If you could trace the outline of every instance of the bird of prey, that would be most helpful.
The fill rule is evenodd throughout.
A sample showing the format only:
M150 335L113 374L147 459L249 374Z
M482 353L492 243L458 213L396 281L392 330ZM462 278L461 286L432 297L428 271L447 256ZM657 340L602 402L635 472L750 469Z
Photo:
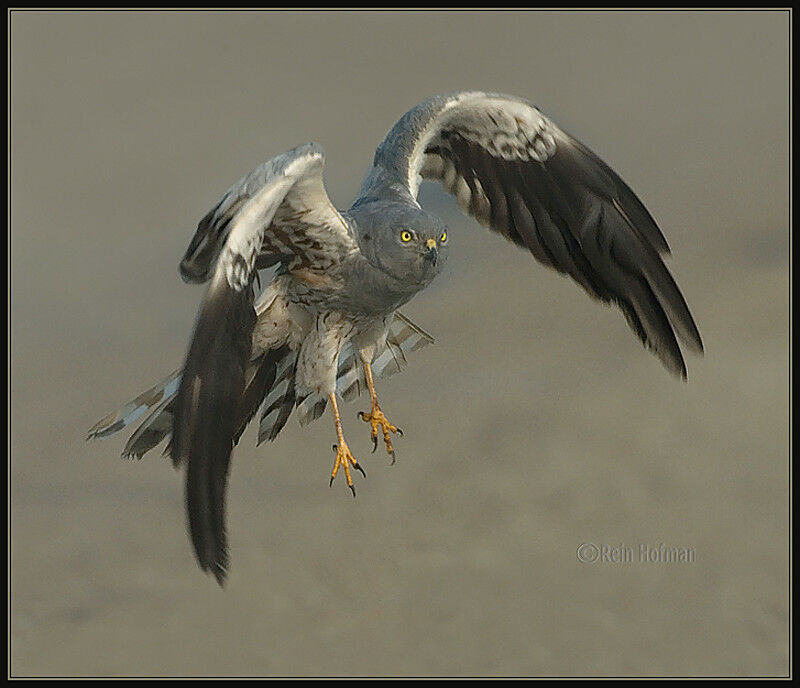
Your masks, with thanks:
M381 412L374 380L403 368L407 354L433 339L398 310L435 278L448 257L447 226L419 205L417 198L421 180L437 180L455 197L461 210L531 254L539 262L574 279L592 298L619 306L635 334L671 372L686 379L686 369L679 341L688 349L702 354L702 341L684 298L661 258L670 250L655 220L625 182L595 154L524 99L475 91L436 96L412 108L396 123L379 146L355 201L347 211L335 209L323 186L324 149L313 143L302 145L263 164L231 186L200 221L179 269L185 281L210 284L201 303L184 366L90 429L88 437L106 437L145 417L126 445L122 456L140 456L171 435L166 451L176 466L185 466L189 533L199 565L223 584L229 561L224 514L226 485L232 451L250 420L260 411L258 442L275 439L294 410L303 424L320 417L330 403L337 437L331 483L340 470L354 495L353 472L363 470L344 439L337 396L348 401L367 389L371 409L358 415L369 425L374 451L380 437L394 459L393 434L402 432ZM274 268L263 290L259 271Z

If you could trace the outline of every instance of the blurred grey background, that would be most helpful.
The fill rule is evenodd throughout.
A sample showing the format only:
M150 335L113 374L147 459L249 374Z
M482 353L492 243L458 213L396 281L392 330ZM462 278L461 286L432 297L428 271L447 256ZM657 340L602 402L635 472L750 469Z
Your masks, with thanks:
M788 671L788 14L779 12L703 13L60 13L11 13L11 670L14 675L554 675L785 675ZM355 417L365 400L344 407L345 433L368 473L354 501L341 482L328 489L334 433L329 416L302 430L293 420L276 443L256 449L252 427L235 452L229 494L232 572L224 592L197 569L185 532L182 479L157 452L131 464L118 458L125 437L85 444L85 429L180 364L203 289L181 283L176 266L198 220L232 182L261 162L302 142L317 140L327 149L327 189L338 206L349 206L379 140L407 109L434 93L466 88L488 89L527 97L609 162L634 188L658 220L672 247L671 268L689 302L707 346L705 359L688 358L689 383L673 380L639 344L619 313L592 302L580 289L466 219L438 187L425 188L423 199L450 223L451 255L446 274L404 310L438 338L436 346L416 353L407 372L378 386L388 416L405 429L395 466L370 450L368 428ZM635 546L634 562L582 564L575 553L582 543ZM691 564L639 563L639 544L695 548Z

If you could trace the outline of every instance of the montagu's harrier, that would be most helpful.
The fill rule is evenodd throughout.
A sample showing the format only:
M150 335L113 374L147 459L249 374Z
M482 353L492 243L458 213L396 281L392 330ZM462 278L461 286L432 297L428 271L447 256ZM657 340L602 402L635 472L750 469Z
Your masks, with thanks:
M669 247L656 222L629 187L599 158L526 101L504 95L464 92L429 99L402 116L380 145L356 200L346 212L334 208L323 186L324 151L316 144L303 145L265 163L233 185L201 221L179 268L185 281L210 283L200 307L184 366L119 410L94 425L88 437L107 437L146 416L125 446L123 455L139 457L171 434L167 450L176 466L186 465L186 495L190 535L200 566L223 583L228 564L224 504L231 452L249 421L260 411L259 441L274 440L295 409L302 424L318 418L331 403L337 440L331 483L340 469L354 494L351 469L363 471L345 442L336 398L352 399L366 386L372 409L359 415L370 427L374 447L380 435L393 458L392 434L401 431L389 422L379 406L374 379L401 369L408 353L433 340L398 310L438 274L449 253L446 225L420 207L416 199L421 180L439 180L463 210L491 230L527 250L540 262L570 276L594 298L618 305L636 335L671 372L685 378L686 370L679 344L702 353L701 337L681 293L661 259ZM277 267L265 289L257 294L258 270Z

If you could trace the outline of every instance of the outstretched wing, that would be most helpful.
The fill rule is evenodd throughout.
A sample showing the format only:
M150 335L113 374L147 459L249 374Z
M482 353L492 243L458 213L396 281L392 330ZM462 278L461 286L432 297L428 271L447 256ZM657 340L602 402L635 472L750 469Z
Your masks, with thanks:
M224 501L230 457L237 431L238 408L242 401L256 315L253 306L253 284L259 261L271 257L286 262L289 268L301 266L310 270L323 270L356 246L348 229L326 195L322 180L324 155L320 147L311 143L270 160L233 186L201 223L180 268L185 277L198 281L212 279L199 311L174 407L171 455L176 465L187 463L186 494L190 534L200 566L213 574L222 585L228 562L224 515Z
M377 149L373 165L363 185L357 203L376 197L395 196L415 203L421 179L439 180L448 192L455 195L460 208L493 231L529 250L538 261L572 277L593 297L618 304L634 332L655 353L669 370L686 378L686 368L678 341L700 354L703 348L700 336L683 296L659 255L669 253L668 245L654 219L624 181L589 149L557 127L551 120L525 101L508 96L475 92L466 92L433 98L412 109L401 118Z

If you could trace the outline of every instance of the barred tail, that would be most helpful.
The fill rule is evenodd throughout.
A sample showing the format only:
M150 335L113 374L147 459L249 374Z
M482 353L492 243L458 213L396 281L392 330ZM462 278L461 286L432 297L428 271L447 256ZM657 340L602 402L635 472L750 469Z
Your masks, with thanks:
M296 354L285 345L265 353L251 362L246 376L247 382L238 410L234 444L237 444L248 424L261 408L258 443L275 440L297 406L300 424L304 425L323 415L327 405L327 397L315 395L299 399L295 396L295 376ZM87 439L105 438L129 427L144 416L136 430L127 441L122 452L123 457L139 458L172 434L174 400L180 384L182 371L178 369L117 411L100 420L89 430ZM373 374L376 379L390 376L406 368L408 354L432 343L433 338L401 313L397 312L383 348L378 351L372 363ZM352 401L366 388L363 372L358 355L350 346L342 352L337 377L337 392L346 401ZM164 453L169 454L169 444Z
M110 414L99 421L88 431L87 440L108 437L128 427L147 413L144 419L125 445L121 456L139 458L155 446L171 433L172 415L172 403L180 385L182 372L179 368L117 411Z
M257 444L259 445L266 440L274 441L287 422L295 406L295 378L297 354L287 346L274 351L275 363L275 374L272 384L264 390L262 413L260 420ZM250 416L257 410L256 406Z
M259 438L259 444L266 439L274 440L289 418L294 405L294 354L286 346L266 352L250 363L247 374L247 383L239 405L234 441L236 445L247 426L268 396L270 400L264 407ZM174 402L181 380L182 370L178 369L114 413L110 414L99 421L88 431L87 440L108 437L127 428L143 418L126 443L121 454L123 458L140 458L172 434ZM280 398L278 413L269 405ZM169 454L171 447L169 443L164 451L165 456Z

